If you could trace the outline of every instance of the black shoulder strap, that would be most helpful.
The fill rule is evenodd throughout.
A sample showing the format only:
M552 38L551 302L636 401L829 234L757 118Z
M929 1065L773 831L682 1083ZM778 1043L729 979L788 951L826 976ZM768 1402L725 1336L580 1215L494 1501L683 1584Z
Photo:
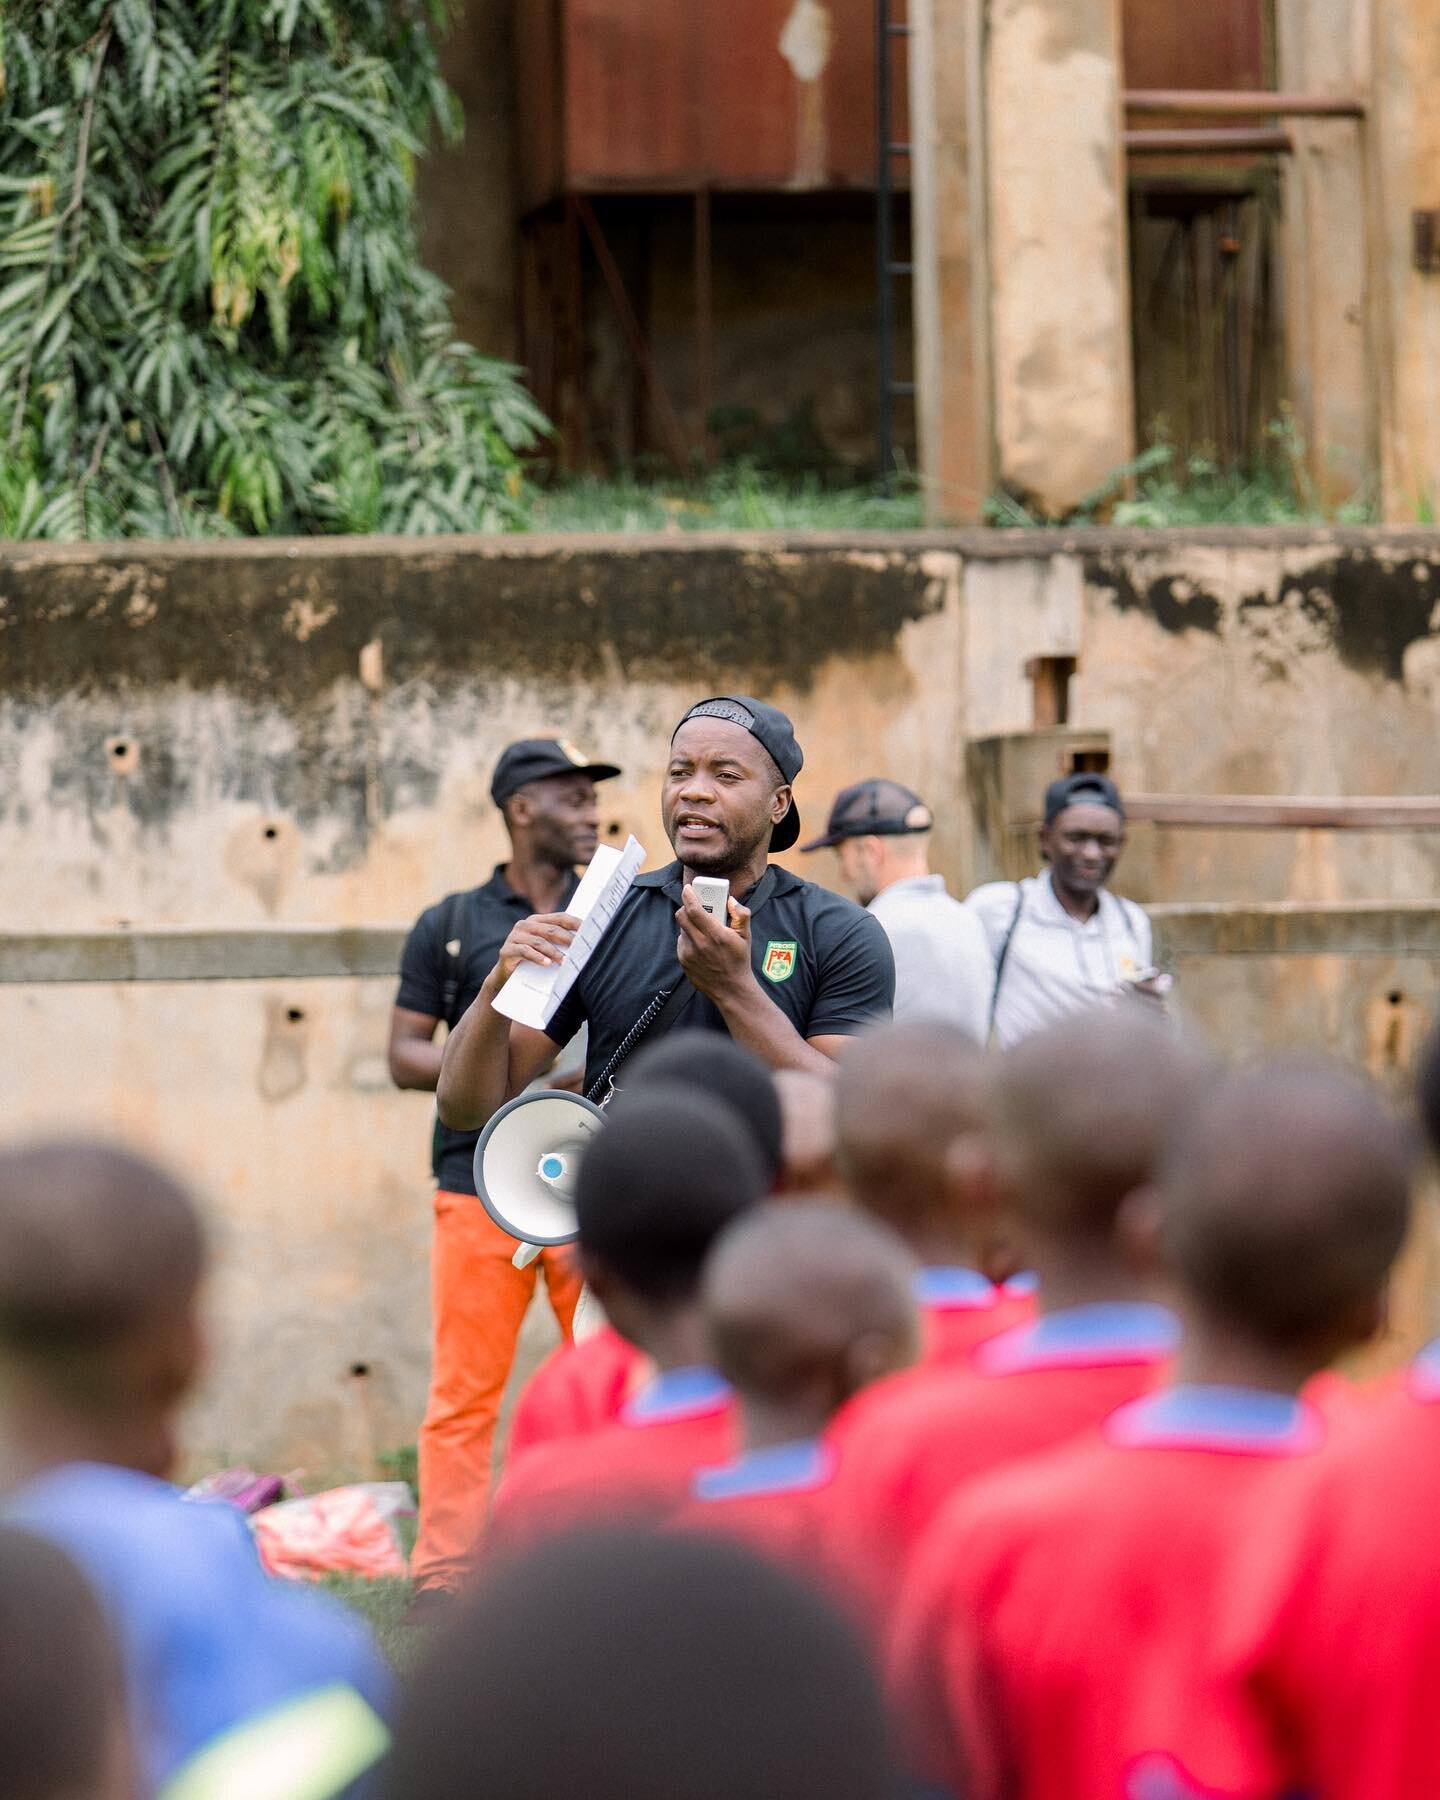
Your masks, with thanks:
M1024 898L1022 885L1017 882L1015 907L997 955L995 975L990 1004L986 1038L987 1045L993 1042L1002 980L1014 936L1022 915Z
M452 1029L456 1021L455 1011L460 985L461 963L464 948L462 934L464 915L469 894L463 891L449 895L445 901L441 924L441 953L445 972L442 981L442 1020Z
M675 984L652 997L585 1096L594 1103L603 1104L613 1089L615 1076L644 1038L653 1043L675 1027L697 996L697 990L683 973ZM750 896L749 910L752 915L771 895L776 884L776 869L770 864Z

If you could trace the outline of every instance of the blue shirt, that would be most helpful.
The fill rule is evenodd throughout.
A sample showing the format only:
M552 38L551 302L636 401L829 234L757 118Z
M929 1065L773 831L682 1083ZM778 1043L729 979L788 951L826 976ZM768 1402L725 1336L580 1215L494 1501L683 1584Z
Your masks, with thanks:
M5 1504L2 1517L65 1550L91 1583L121 1646L135 1734L148 1780L159 1787L216 1735L293 1697L340 1682L353 1686L378 1714L390 1711L391 1681L365 1626L338 1602L284 1585L265 1574L243 1515L224 1502L190 1501L167 1482L118 1467L76 1463L52 1471L21 1487Z

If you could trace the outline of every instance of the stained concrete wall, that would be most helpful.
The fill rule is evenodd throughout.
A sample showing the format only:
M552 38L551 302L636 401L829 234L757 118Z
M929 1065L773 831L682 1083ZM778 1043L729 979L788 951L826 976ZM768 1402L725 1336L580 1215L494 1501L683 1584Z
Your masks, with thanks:
M0 928L13 932L131 924L403 923L441 893L486 874L503 843L486 791L492 759L509 737L555 729L619 761L627 773L603 790L606 833L635 832L660 859L656 793L668 731L686 702L716 689L761 692L792 710L809 756L798 799L813 822L842 783L883 771L918 788L939 813L936 857L958 888L969 879L965 739L1030 724L1029 657L1076 656L1072 722L1109 729L1121 783L1147 791L1439 792L1440 534L1117 534L1098 532L883 539L515 540L9 548L0 559ZM106 1128L159 1150L204 1185L220 1230L214 1373L191 1426L193 1455L342 1469L412 1439L426 1379L427 1098L391 1091L384 1066L389 982L300 980L0 988L0 1079L6 1131ZM1186 1011L1228 1048L1326 1042L1395 1077L1429 1013L1435 968L1428 961L1374 958L1201 960L1183 966ZM1431 835L1163 832L1137 827L1124 884L1141 899L1429 899L1440 884L1440 846Z

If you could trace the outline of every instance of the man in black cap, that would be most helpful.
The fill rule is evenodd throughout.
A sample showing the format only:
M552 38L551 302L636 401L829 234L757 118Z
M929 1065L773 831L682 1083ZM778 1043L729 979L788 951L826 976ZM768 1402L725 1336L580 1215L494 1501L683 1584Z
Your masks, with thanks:
M844 883L885 929L896 961L895 1019L940 1019L956 1026L979 1045L985 1042L994 967L983 929L975 915L948 893L943 876L930 872L928 850L934 815L920 797L897 782L871 778L846 788L835 798L825 834L800 847L803 854L834 847Z
M1047 868L1034 878L987 884L975 890L964 903L980 918L996 967L989 1007L989 1036L1006 1048L1066 1015L1128 992L1159 999L1166 982L1152 967L1152 933L1149 919L1137 903L1114 896L1106 887L1126 842L1125 812L1119 791L1109 778L1096 772L1077 772L1052 782L1046 791L1040 849Z
M548 1065L584 1022L590 1027L586 1089L600 1099L643 1032L680 1025L727 1031L771 1067L827 1070L847 1038L892 1011L894 964L882 927L855 905L768 862L771 851L792 847L800 832L791 786L804 761L789 720L780 710L745 695L704 700L687 712L674 734L661 795L664 827L677 856L670 866L639 877L545 1032L511 1024L490 1005L509 975L522 961L548 967L562 959L578 921L560 912L524 920L512 930L478 997L447 1042L438 1091L441 1118L453 1128L476 1128ZM723 878L731 885L728 923L709 915L691 884L696 875Z
M495 1425L525 1312L535 1289L536 1269L513 1266L517 1244L495 1224L477 1200L472 1166L477 1133L454 1131L437 1121L431 1153L436 1184L432 1280L433 1359L429 1405L419 1435L421 1519L412 1568L419 1605L458 1586L484 1519ZM471 1004L516 922L562 909L577 885L577 866L589 862L599 840L596 783L618 775L616 766L592 761L563 739L527 739L507 746L494 771L490 793L506 824L512 854L482 886L451 895L422 914L406 942L389 1046L390 1074L399 1088L436 1089L444 1044L435 1040L441 1023L452 1029ZM581 1286L567 1249L552 1249L542 1256L548 1298L567 1338Z

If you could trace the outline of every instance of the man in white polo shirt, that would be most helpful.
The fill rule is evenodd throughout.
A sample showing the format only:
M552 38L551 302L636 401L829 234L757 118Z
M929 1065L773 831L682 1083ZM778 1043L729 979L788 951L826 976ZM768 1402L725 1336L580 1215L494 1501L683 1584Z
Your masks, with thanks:
M1006 1048L1067 1014L1131 992L1161 1000L1168 980L1154 971L1151 923L1139 905L1108 892L1107 884L1126 842L1124 805L1114 783L1099 773L1079 772L1053 782L1046 791L1040 846L1047 869L1023 881L989 883L975 890L964 902L982 924L995 968L986 1035Z
M834 847L844 883L881 925L889 939L896 966L894 1016L896 1020L939 1019L955 1025L979 1045L985 1042L994 969L982 926L967 908L947 892L943 876L930 872L927 850L934 817L920 797L896 782L870 778L845 789L835 798L825 834L800 848L805 852Z

